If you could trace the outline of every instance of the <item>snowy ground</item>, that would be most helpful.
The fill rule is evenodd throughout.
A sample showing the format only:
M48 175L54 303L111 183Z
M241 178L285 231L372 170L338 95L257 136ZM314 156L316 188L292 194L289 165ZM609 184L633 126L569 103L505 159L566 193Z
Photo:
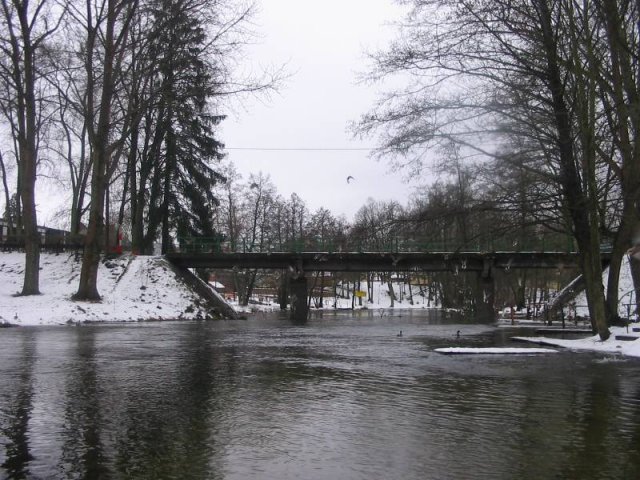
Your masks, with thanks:
M619 308L618 306L619 315L626 318L628 314L633 312L633 308L628 309L628 305L635 301L635 295L633 283L630 270L628 257L624 255L621 267L618 290ZM577 314L583 316L588 316L588 312L586 294L583 292L576 296L575 301ZM608 281L608 269L605 269L603 276L603 285L606 291Z
M578 351L593 351L605 353L619 354L627 356L640 357L640 332L633 332L633 328L639 328L640 324L635 324L631 323L628 329L624 327L614 327L610 329L611 335L607 341L601 341L598 335L584 339L570 340L542 337L514 337L518 340L549 346L556 346ZM635 340L625 340L617 339L616 336L635 337Z
M391 300L387 282L373 282L372 289L373 294L371 299L363 298L361 304L357 297L354 303L352 298L353 284L345 284L343 288L339 286L337 290L338 298L328 297L323 298L323 310L330 310L334 309L345 310L351 309L353 304L354 310L365 309L377 310L390 308ZM420 295L420 290L419 286L412 286L413 297L409 297L406 285L401 286L395 283L394 288L395 299L393 303L395 309L435 309L440 307L434 302L430 302L424 297ZM276 311L281 309L275 298L264 299L260 302L252 303L248 307L243 307L233 300L228 302L238 311L248 312L269 311ZM362 281L359 287L362 292L369 292L367 282ZM319 299L311 298L311 310L317 310L315 303Z
M617 354L636 357L640 357L640 332L635 332L633 328L640 328L640 323L631 323L628 328L624 327L610 327L611 335L607 341L602 342L598 336L575 340L569 340L546 337L517 337L518 340L550 346L556 346L578 351L593 351ZM625 257L622 265L619 284L619 312L621 316L626 317L628 312L625 303L631 302L635 297L630 296L634 289L629 269L628 258ZM575 300L576 308L574 312L583 317L588 317L587 303L585 293L580 293ZM607 281L607 272L605 271L603 278L603 283L606 289ZM591 324L587 321L582 321L579 326L587 326ZM619 337L635 338L635 340L624 340ZM565 308L565 314L574 313ZM522 325L524 321L518 320L517 324ZM502 325L509 325L504 320ZM539 328L541 323L535 322ZM568 322L569 327L573 324Z
M506 354L509 355L525 355L538 354L557 353L557 350L544 348L513 348L509 347L499 348L476 348L454 347L450 347L446 348L438 348L434 349L435 352L449 355L466 354L479 354L502 355Z
M187 288L175 275L162 257L126 256L101 263L98 276L98 289L103 299L96 303L71 301L71 296L77 291L81 264L69 253L41 253L40 290L42 295L21 297L16 295L22 288L24 265L24 253L0 253L0 323L10 323L20 325L53 325L78 322L105 321L133 321L153 319L189 319L206 315L196 305L201 303L200 299Z

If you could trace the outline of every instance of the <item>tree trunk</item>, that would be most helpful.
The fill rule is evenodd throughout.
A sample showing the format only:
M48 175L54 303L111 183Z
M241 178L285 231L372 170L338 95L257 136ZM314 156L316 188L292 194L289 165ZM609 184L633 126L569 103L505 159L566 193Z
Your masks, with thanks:
M246 286L246 291L245 295L246 297L246 301L245 305L248 305L250 299L253 293L253 288L254 290L258 270L256 269L252 269L254 270L249 271L248 276L249 277Z
M611 253L611 260L608 268L606 298L606 309L609 325L614 325L620 321L618 308L619 298L619 280L623 258L630 245L631 236L629 236L627 241L621 241L617 238L614 242L614 247ZM620 230L625 229L624 225L621 225Z
M309 290L307 305L309 309L311 305L311 302L314 298L314 292L316 288L317 285L320 272L316 272L313 278L313 282ZM315 305L317 309L318 305L316 301Z
M68 136L68 160L70 175L73 180L72 191L72 198L70 228L70 232L76 240L81 232L81 225L82 219L85 209L85 198L87 190L87 185L92 166L91 161L87 161L86 157L87 153L86 138L87 133L86 122L84 123L80 137L80 150L77 171L72 159L72 140L70 134Z
M389 295L390 299L390 307L393 308L395 304L395 293L393 287L391 276L390 274L387 281Z
M606 313L604 292L602 286L602 268L600 256L598 211L595 199L586 197L591 191L585 192L581 183L581 177L577 171L571 123L571 114L566 106L565 89L559 67L556 39L553 31L551 14L546 0L536 0L534 4L539 12L543 36L543 44L545 56L545 78L551 95L557 139L557 147L559 159L559 177L564 199L573 225L573 231L578 247L592 324L602 340L608 339L610 335ZM593 178L586 178L585 182L591 182ZM586 177L590 172L584 172Z
M354 310L355 308L356 294L356 283L354 282L352 290L351 303L351 309Z
M318 306L319 308L323 308L324 298L324 292L325 280L324 276L325 276L324 272L320 272L320 292Z
M91 205L78 290L73 298L77 300L98 301L100 297L97 286L97 277L103 238L104 222L105 194L108 181L106 177L106 170L110 155L109 140L111 128L111 104L113 99L115 78L114 65L116 52L115 45L114 31L117 18L116 9L116 0L108 0L106 23L106 34L104 46L104 68L102 78L102 90L100 99L98 123L96 130L90 138L93 142L93 159L91 183ZM94 69L92 64L93 56L87 62L90 81L89 98L94 92L96 86L93 82ZM92 52L95 37L89 36L87 52Z
M173 134L167 131L166 152L165 167L163 189L162 221L161 250L162 254L165 254L169 252L171 248L170 225L170 201L172 188L171 187L171 183L173 175L175 148L175 143L173 140Z
M96 301L101 299L97 286L97 277L103 240L105 193L106 189L105 172L107 154L104 150L106 146L106 137L98 141L102 148L96 147L94 151L94 156L92 176L92 182L91 205L88 225L87 229L78 291L73 298L77 300L83 300Z
M412 289L411 276L409 273L407 276L407 284L409 295L409 301L410 305L414 305L413 293Z
M29 16L29 7L27 3L14 4L19 21L22 41L22 47L18 46L18 41L11 30L11 64L17 107L17 133L18 137L19 175L18 183L19 193L22 203L22 222L25 251L25 261L24 280L21 295L34 295L39 294L39 266L40 242L37 226L37 219L35 199L35 188L37 168L37 111L35 93L36 85L35 54L31 36L33 25Z
M623 205L619 228L614 238L612 258L609 270L607 293L607 308L611 320L618 320L618 288L621 263L626 251L630 248L640 222L638 203L640 199L640 154L637 147L638 133L640 126L640 115L638 111L640 104L640 98L637 81L637 40L633 32L627 31L622 4L613 0L605 0L595 3L605 21L608 50L608 61L610 62L602 90L610 95L611 99L603 92L603 99L613 143L619 152L621 160L620 165L615 164L621 187ZM634 17L636 21L638 13L636 10ZM640 6L636 0L636 7Z
M152 123L150 115L146 115L144 143L140 157L139 178L135 166L136 162L134 150L138 144L137 140L139 132L137 128L133 129L130 143L131 149L128 160L131 164L130 188L132 220L131 218L132 251L144 254L148 253L147 243L145 234L144 213L147 205L156 205L156 189L152 188L147 189L148 181L154 166L154 160L159 154L159 147L160 139L156 137L161 129L155 129L156 135L152 141L151 137ZM149 237L155 237L155 219L149 218L148 230L153 232ZM156 209L152 209L150 216L157 216Z
M10 230L14 221L11 209L11 196L8 185L7 178L6 168L4 163L4 159L1 150L0 153L0 172L2 176L2 180L4 196L5 200L5 214L4 219L7 223L7 226Z
M36 162L31 153L26 155L29 159L20 163L23 170L23 183L21 187L21 192L23 212L23 223L25 254L25 267L23 288L20 295L36 295L40 293L39 288L39 271L40 239L37 227L37 221L35 201Z
M251 294L252 287L250 286L251 280L251 272L243 269L244 270L234 270L234 274L233 276L234 282L234 286L238 296L238 302L240 306L248 306Z

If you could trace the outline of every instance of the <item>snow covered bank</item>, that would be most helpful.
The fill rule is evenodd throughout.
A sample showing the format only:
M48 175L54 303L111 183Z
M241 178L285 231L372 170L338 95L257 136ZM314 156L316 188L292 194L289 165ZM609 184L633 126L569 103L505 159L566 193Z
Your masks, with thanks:
M10 323L18 325L54 325L75 322L88 322L95 321L116 322L161 319L183 319L206 318L209 306L179 278L163 258L150 256L125 256L101 262L98 275L98 289L102 297L102 302L73 302L70 297L77 291L80 272L80 263L72 253L41 253L40 287L41 295L24 297L16 296L22 288L24 265L24 252L0 253L0 323Z
M635 302L635 295L633 282L629 262L629 257L625 255L622 262L619 280L618 293L619 304L618 308L618 312L621 317L625 318L630 315L633 319L633 307L628 307ZM583 291L577 295L574 302L576 305L576 314L585 317L589 316L587 305L586 293ZM608 267L604 271L602 279L604 289L606 290L608 283Z
M618 354L627 356L640 357L640 332L634 332L633 329L640 327L640 323L631 323L628 329L624 327L610 327L611 335L609 339L603 342L597 335L589 338L575 340L571 340L543 337L515 337L516 340L551 346L555 346L580 351L589 351ZM619 285L619 314L623 317L627 317L629 311L626 305L636 299L632 294L634 288L629 266L628 257L624 257L622 264ZM588 318L588 310L586 306L586 296L583 291L576 298L574 302L576 306L575 312L584 318ZM608 270L604 271L603 278L603 284L606 289L608 277ZM626 337L631 339L624 340L620 337Z
M487 348L477 348L455 347L450 347L446 348L440 348L434 349L435 352L449 355L460 354L479 354L502 355L527 355L536 354L557 353L558 350L542 348L514 348L510 347L494 348L489 347Z
M631 323L627 332L627 327L614 327L610 328L611 332L610 338L604 342L600 340L599 336L595 336L583 339L571 340L542 337L514 337L514 340L529 342L549 346L556 346L579 351L590 351L608 353L612 353L636 357L640 357L640 333L632 330L639 327ZM623 340L619 337L636 338L635 340Z

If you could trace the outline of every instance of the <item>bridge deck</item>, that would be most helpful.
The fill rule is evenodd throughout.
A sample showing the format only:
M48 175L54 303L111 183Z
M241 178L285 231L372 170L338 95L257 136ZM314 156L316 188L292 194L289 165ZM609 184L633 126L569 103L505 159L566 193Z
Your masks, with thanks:
M489 253L467 252L400 252L396 253L364 252L313 252L223 253L171 253L166 255L167 259L178 266L195 268L199 267L225 269L237 268L272 269L290 269L302 271L351 272L380 271L485 271L489 268L512 269L544 269L577 268L579 259L577 253L555 252L493 252Z

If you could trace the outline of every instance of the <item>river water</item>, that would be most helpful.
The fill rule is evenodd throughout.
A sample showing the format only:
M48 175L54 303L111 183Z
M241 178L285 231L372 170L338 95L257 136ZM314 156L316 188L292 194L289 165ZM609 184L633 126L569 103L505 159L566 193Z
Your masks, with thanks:
M510 336L523 331L462 322L454 316L425 311L396 313L369 312L358 316L344 312L314 316L306 325L294 325L278 314L259 314L247 320L236 321L0 329L0 478L69 479L589 479L640 479L640 361L595 354L564 351L557 354L518 356L445 356L433 352L434 347L506 345Z

